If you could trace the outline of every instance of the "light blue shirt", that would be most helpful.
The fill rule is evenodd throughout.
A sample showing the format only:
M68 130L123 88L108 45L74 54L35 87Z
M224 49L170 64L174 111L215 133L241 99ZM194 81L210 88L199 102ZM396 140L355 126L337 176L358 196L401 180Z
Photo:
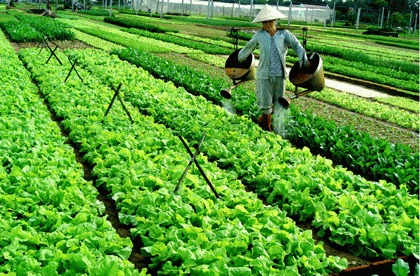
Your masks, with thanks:
M241 62L245 61L248 56L253 53L258 45L260 52L260 59L256 74L257 79L268 79L269 75L271 55L270 54L271 36L266 30L262 29L255 33L251 39L244 48L239 51L238 56L238 60ZM295 36L289 30L278 30L274 35L274 40L280 59L283 71L283 77L287 79L286 63L285 63L288 47L292 47L298 56L298 62L301 67L307 63L307 59L305 50Z
M280 58L279 53L276 47L274 36L271 36L270 53L270 63L269 76L273 76L275 77L279 76L283 76L283 73L282 66Z

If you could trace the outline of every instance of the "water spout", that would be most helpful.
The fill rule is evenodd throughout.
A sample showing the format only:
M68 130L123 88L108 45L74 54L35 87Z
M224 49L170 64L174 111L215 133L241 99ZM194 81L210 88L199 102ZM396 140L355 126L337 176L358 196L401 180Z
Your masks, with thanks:
M277 102L274 105L272 119L272 126L273 132L281 136L282 136L283 139L287 139L288 134L289 123L291 119L291 112L289 108L285 108Z

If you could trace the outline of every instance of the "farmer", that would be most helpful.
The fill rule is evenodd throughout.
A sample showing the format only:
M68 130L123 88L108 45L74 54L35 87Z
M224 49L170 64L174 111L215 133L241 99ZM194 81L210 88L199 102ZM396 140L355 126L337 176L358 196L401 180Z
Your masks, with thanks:
M310 64L307 58L305 50L295 36L289 30L279 30L275 27L278 19L287 17L271 6L266 4L251 23L262 22L262 29L257 31L243 49L238 52L238 61L243 63L258 45L260 52L260 59L256 74L257 82L257 100L258 108L262 111L262 115L258 117L259 126L265 130L272 131L271 124L271 117L273 110L274 103L281 97L283 97L286 83L287 74L285 61L288 47L292 47L298 56L298 60L300 67L308 68Z

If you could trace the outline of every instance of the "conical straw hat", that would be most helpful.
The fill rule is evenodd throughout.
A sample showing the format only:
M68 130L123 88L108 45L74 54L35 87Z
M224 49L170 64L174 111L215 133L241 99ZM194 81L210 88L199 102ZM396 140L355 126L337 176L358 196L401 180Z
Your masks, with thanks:
M282 13L273 7L267 4L260 10L260 11L255 18L251 23L255 23L265 21L283 18L284 18L288 17L286 16Z

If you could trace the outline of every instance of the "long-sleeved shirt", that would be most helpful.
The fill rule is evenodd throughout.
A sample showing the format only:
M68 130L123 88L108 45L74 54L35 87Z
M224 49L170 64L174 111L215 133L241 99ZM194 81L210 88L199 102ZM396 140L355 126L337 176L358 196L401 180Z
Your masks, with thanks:
M270 68L270 54L271 36L266 30L262 29L255 33L251 40L247 43L245 47L238 52L238 61L241 62L245 61L248 56L253 53L258 45L260 52L260 59L256 75L257 79L268 79ZM274 35L275 42L280 58L284 73L282 77L287 78L286 63L285 63L288 47L292 48L298 56L298 62L301 67L307 63L307 59L305 50L295 36L289 30L278 30Z

